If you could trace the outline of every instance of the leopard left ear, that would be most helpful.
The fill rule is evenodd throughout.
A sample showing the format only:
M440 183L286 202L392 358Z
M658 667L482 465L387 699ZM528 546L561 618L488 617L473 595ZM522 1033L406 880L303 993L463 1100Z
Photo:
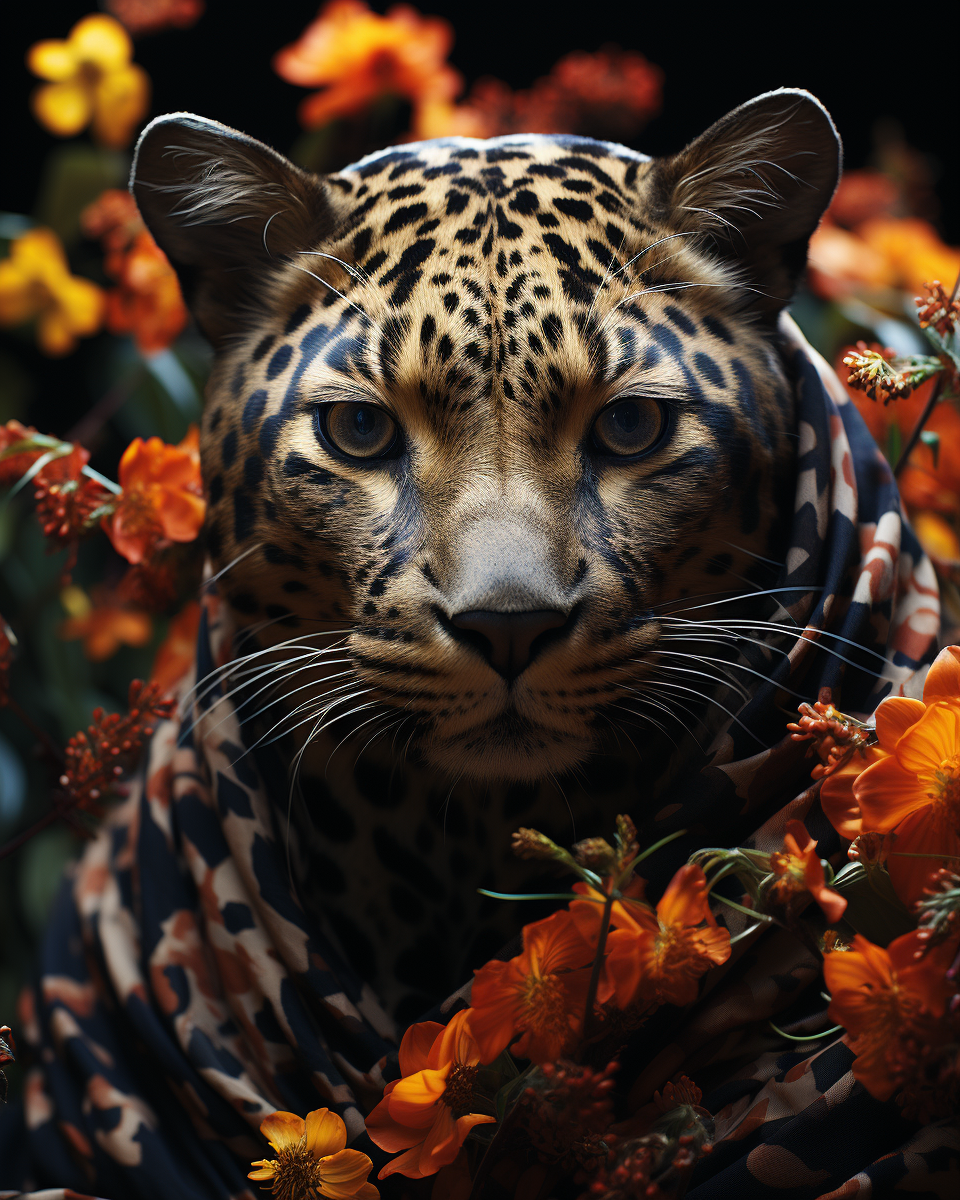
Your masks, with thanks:
M842 143L830 116L817 99L802 89L782 89L759 96L724 116L677 155L657 162L653 167L651 198L665 223L681 232L701 232L706 247L736 269L747 289L748 306L771 322L791 299L806 262L807 245L837 187L842 161Z
M301 170L265 144L217 122L186 113L176 113L154 119L142 133L135 152L130 185L145 223L177 272L186 301L204 333L216 348L225 337L253 323L270 302L270 277L301 251L313 248L332 231L336 220L332 196L323 179Z

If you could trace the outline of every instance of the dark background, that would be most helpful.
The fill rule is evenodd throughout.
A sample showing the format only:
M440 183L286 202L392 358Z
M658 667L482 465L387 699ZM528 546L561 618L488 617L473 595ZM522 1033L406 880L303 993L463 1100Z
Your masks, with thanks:
M451 60L469 82L491 74L520 89L546 73L559 56L572 49L594 50L609 42L638 51L665 70L664 112L647 127L637 148L652 154L674 151L729 109L763 91L780 86L802 86L814 93L832 113L845 143L849 166L865 166L870 154L876 120L891 116L901 122L908 143L938 160L942 231L950 242L960 241L960 213L949 202L960 182L960 156L956 152L955 92L945 51L950 43L945 26L938 41L936 11L897 6L896 19L872 17L863 5L785 3L764 5L675 3L564 4L478 0L473 4L423 0L421 11L446 17L457 31ZM221 120L286 151L297 137L296 106L306 91L282 81L270 67L273 52L295 40L318 11L318 0L207 0L206 14L188 31L173 30L136 40L136 57L154 80L152 115L186 109ZM36 81L23 64L24 50L41 37L65 37L72 24L96 5L66 0L11 0L5 6L0 53L0 109L6 141L0 206L9 211L31 211L41 162L55 139L44 132L30 114L26 100ZM391 5L375 2L370 6L381 13Z

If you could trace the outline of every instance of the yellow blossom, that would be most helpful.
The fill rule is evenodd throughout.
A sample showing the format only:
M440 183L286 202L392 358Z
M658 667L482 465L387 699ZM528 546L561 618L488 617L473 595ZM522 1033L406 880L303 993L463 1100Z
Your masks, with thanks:
M268 1185L277 1200L314 1200L318 1197L326 1197L330 1200L378 1200L379 1190L366 1180L372 1166L371 1159L362 1152L346 1148L346 1127L340 1116L324 1107L308 1114L305 1120L289 1112L277 1112L263 1120L260 1129L278 1156L274 1159L257 1161L251 1164L255 1169L248 1174L248 1178Z
M73 136L92 123L94 137L104 145L115 148L127 146L149 106L150 82L145 70L131 62L133 48L129 34L118 21L106 14L91 14L81 19L72 29L66 40L45 40L35 43L27 53L27 65L32 72L48 82L36 89L31 98L31 106L37 121L57 136Z
M52 356L62 355L74 349L78 336L90 336L100 328L104 310L104 295L99 287L87 280L71 275L61 242L50 229L34 228L12 242L8 258L0 262L0 326L12 326L37 317L37 337L43 351Z

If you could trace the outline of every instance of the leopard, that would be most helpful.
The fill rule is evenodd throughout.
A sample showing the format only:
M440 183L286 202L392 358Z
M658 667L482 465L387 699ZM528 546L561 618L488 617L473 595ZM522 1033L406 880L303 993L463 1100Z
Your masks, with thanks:
M401 143L326 176L308 172L257 140L209 119L179 112L152 120L138 143L130 185L146 224L176 270L190 312L214 351L200 438L209 568L238 638L229 691L277 808L298 893L402 1026L459 985L520 928L519 901L496 901L482 891L533 888L542 877L510 853L510 832L522 824L564 841L608 833L616 812L654 811L703 748L697 738L730 715L723 643L692 645L684 623L761 588L762 572L783 559L798 457L791 370L782 324L806 264L807 246L838 184L842 145L828 111L804 89L763 93L727 114L676 154L657 158L585 136L536 134Z

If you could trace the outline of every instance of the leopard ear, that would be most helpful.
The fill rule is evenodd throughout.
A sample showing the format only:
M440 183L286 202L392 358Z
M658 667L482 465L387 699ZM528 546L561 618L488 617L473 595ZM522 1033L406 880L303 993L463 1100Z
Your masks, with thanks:
M142 133L135 152L130 187L146 224L177 272L185 298L205 336L217 347L227 335L238 331L253 320L269 300L269 277L300 251L313 248L330 233L334 223L331 199L323 179L302 171L269 147L219 123L184 112L155 118Z
M681 232L703 232L706 246L727 263L732 263L746 288L749 307L771 322L791 299L806 261L807 245L833 195L840 175L842 149L839 135L826 109L808 92L797 89L782 89L761 95L727 114L678 154L654 164L651 196L666 223Z

